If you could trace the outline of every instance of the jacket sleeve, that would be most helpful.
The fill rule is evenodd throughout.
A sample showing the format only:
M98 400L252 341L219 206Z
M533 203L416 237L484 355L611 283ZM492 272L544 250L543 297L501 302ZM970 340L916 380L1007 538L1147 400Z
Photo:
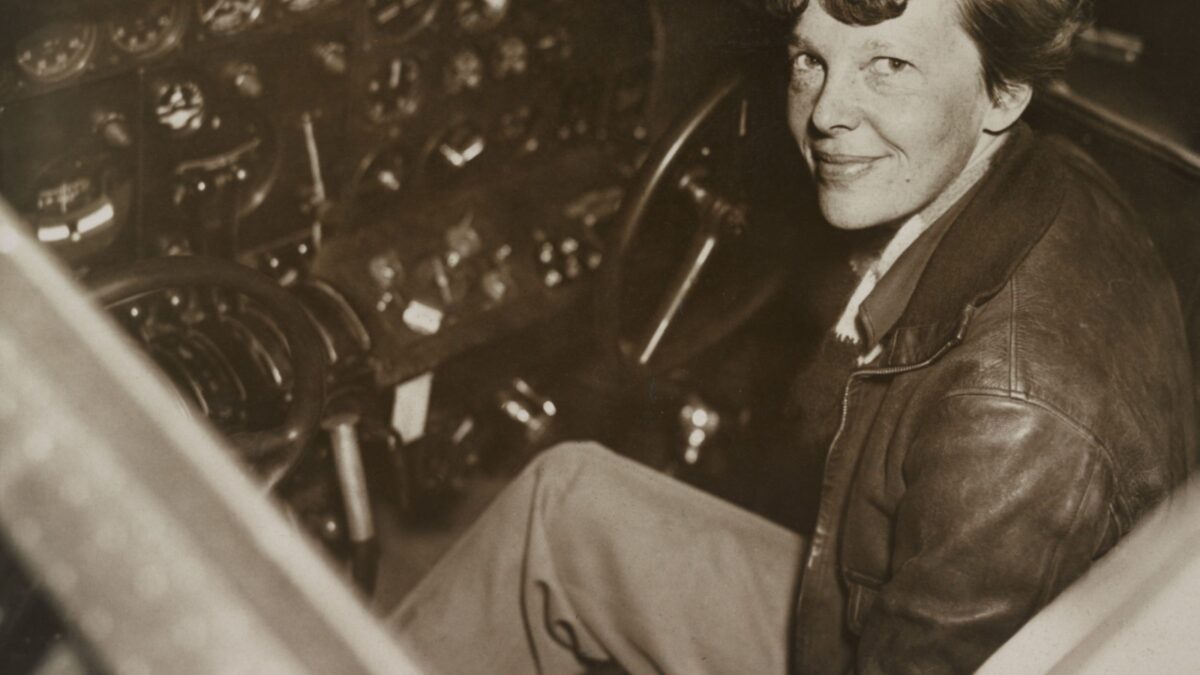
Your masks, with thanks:
M973 671L1054 596L1085 571L1105 544L1113 481L1105 452L1084 430L1053 409L1002 394L957 394L941 400L925 419L902 465L906 489L898 507L894 534L891 574L866 616L857 655L857 670L868 673L932 673Z

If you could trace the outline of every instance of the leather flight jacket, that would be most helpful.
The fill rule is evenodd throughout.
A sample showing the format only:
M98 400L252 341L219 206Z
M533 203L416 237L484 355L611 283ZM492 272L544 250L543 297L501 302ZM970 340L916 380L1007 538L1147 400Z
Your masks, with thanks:
M1110 179L1083 152L1061 139L1039 136L1020 123L968 204L937 246L901 318L882 340L883 354L869 366L854 372L845 386L841 424L827 454L817 519L802 573L794 627L793 669L800 673L878 672L933 673L972 671L1038 611L1115 544L1143 514L1185 478L1194 454L1195 434L1190 358L1176 292L1148 237Z

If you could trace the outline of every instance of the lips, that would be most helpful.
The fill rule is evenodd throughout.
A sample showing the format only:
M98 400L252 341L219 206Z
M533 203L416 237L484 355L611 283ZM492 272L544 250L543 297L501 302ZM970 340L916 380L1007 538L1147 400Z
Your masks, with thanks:
M883 157L852 154L812 151L815 175L823 182L846 183L854 181L864 176L872 170Z

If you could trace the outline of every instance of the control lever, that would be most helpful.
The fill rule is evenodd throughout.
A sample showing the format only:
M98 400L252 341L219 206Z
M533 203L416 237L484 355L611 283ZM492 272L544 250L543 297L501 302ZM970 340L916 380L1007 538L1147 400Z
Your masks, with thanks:
M322 172L320 155L316 135L313 114L304 111L301 118L301 126L304 134L305 146L312 183L312 189L310 203L320 218L329 207L326 187Z
M329 434L344 504L352 555L351 569L352 577L361 589L368 594L373 592L378 564L378 552L371 508L357 429L359 417L351 412L327 418L322 425Z
M726 236L739 236L747 226L746 206L726 199L704 185L705 171L698 168L685 173L676 186L696 206L701 225L689 245L684 264L670 286L670 290L656 311L652 320L650 334L641 341L642 348L637 352L639 365L645 366L649 363L712 256L720 240Z

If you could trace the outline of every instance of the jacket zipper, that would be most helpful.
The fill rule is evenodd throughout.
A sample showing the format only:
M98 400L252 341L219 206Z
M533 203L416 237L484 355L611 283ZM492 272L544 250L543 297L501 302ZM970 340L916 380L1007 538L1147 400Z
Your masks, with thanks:
M894 375L908 372L926 367L941 357L944 353L961 343L961 337L955 337L943 345L931 356L922 362L906 366L897 366L888 368L866 369L855 371L850 374L845 387L842 402L841 419L836 433L828 448L826 458L826 467L845 429L848 417L851 390L855 379L860 378ZM819 514L810 553L805 562L805 567L810 569L812 560L818 553L818 544L815 539L815 535L821 531ZM796 600L795 608L797 612L803 604L805 585L802 581ZM800 650L800 658L803 659L807 648Z
M962 341L958 338L954 338L942 346L931 356L920 363L904 366L899 366L884 368L858 370L851 373L845 386L842 404L841 418L838 429L827 451L827 460L832 453L843 432L847 420L851 387L856 378L863 377L889 376L908 372L926 367L936 361L947 351L956 346Z

